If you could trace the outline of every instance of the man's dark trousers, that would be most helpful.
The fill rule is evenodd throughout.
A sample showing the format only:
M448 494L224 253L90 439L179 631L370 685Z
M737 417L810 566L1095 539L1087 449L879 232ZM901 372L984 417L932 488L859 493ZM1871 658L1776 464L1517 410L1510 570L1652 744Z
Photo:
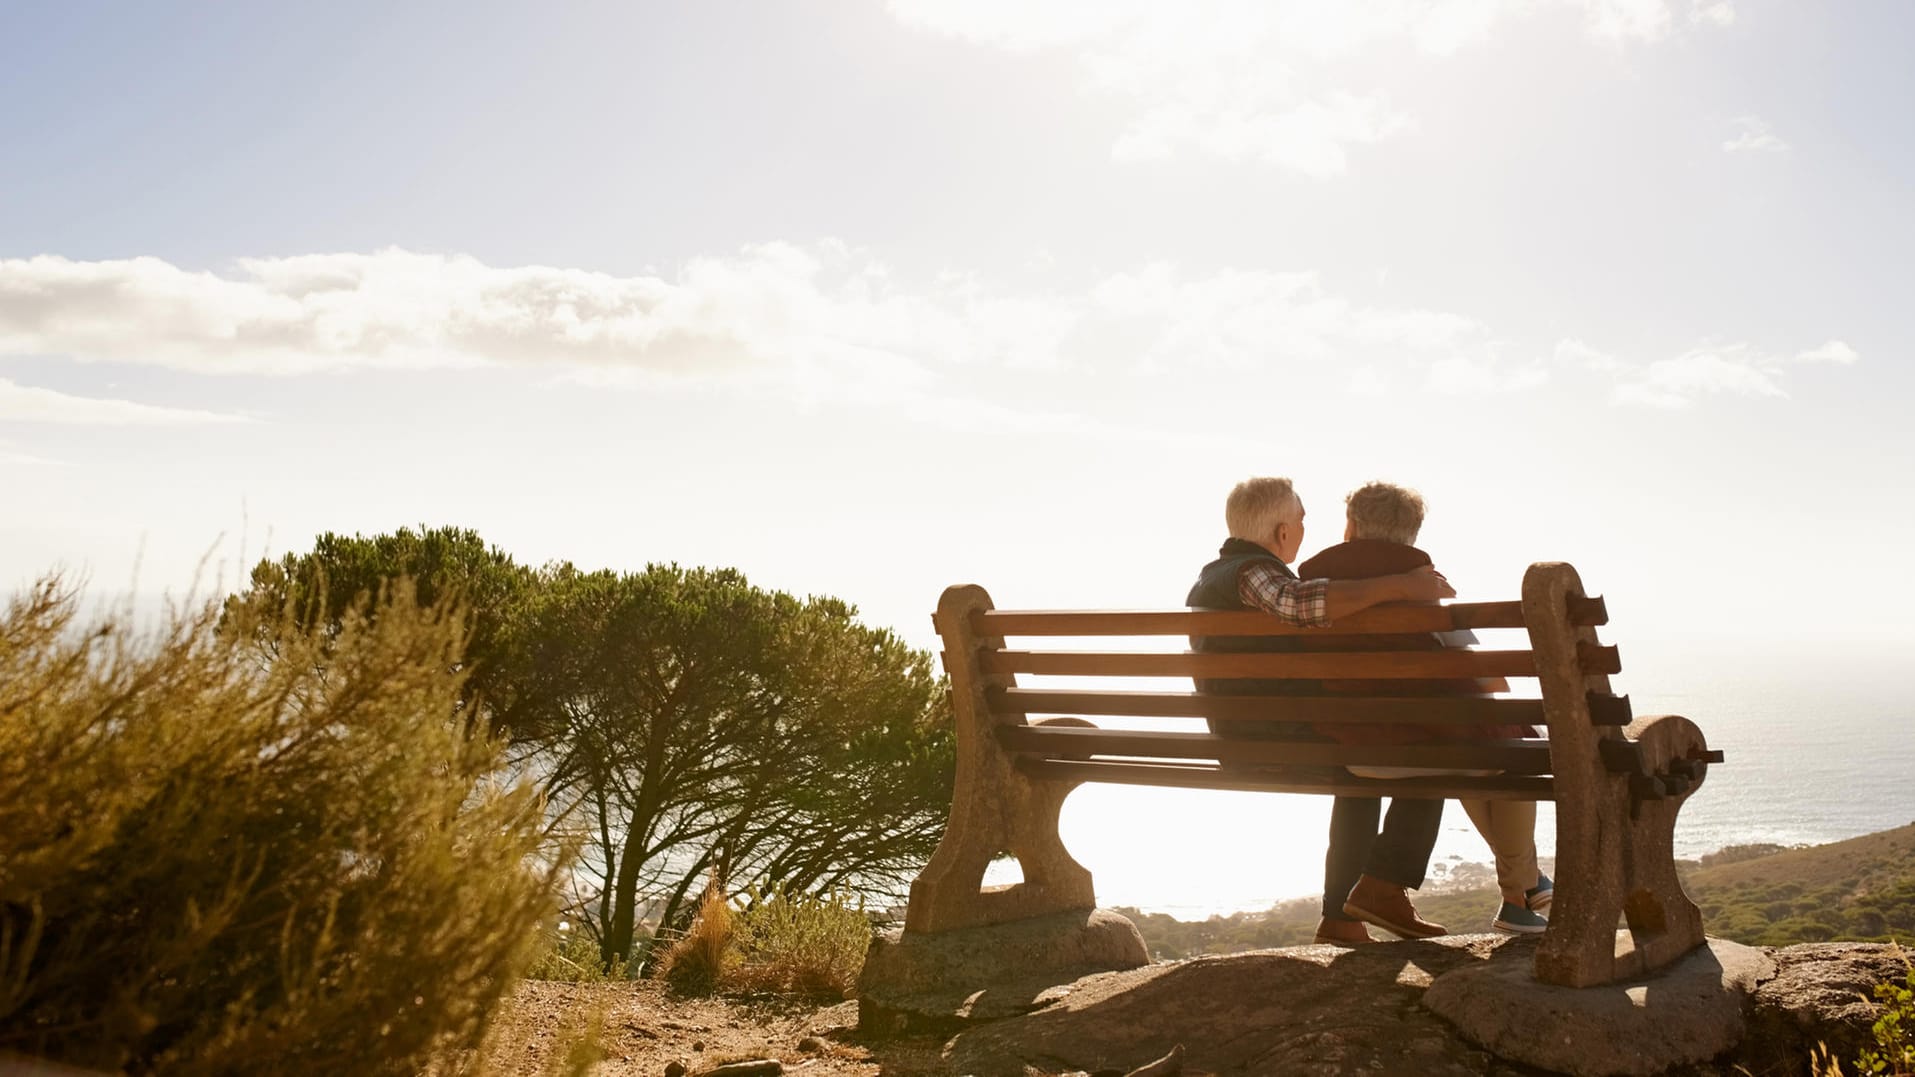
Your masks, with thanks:
M1322 913L1327 919L1350 920L1343 910L1344 901L1362 873L1412 890L1421 887L1440 827L1444 804L1443 800L1392 798L1387 814L1382 812L1380 797L1336 796L1333 803L1325 863L1325 882ZM1377 832L1380 814L1383 820L1381 833Z
M1337 797L1333 806L1325 868L1324 917L1348 921L1341 907L1362 873L1411 889L1421 887L1441 821L1443 801L1394 798L1385 817L1378 797ZM1296 575L1268 549L1234 536L1223 543L1217 559L1204 566L1184 602L1189 607L1249 610L1239 591L1240 572L1251 562L1269 562L1284 576ZM1317 689L1305 681L1197 680L1199 692L1222 695L1308 695ZM1263 636L1259 637L1192 637L1192 649L1201 652L1286 652L1296 649L1297 637ZM1210 730L1217 734L1322 741L1307 724L1283 721L1222 723L1212 721ZM1377 828L1380 815L1385 823L1379 836Z

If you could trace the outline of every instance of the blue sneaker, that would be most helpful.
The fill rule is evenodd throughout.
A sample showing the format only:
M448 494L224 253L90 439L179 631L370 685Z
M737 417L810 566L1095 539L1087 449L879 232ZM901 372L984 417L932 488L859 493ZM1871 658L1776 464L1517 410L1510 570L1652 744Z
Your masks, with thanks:
M1491 926L1494 930L1501 933L1513 935L1528 935L1544 933L1548 926L1548 920L1529 909L1509 902L1504 902Z
M1537 885L1525 891L1525 903L1528 910L1535 913L1546 915L1552 903L1553 895L1553 882L1548 876L1540 874Z

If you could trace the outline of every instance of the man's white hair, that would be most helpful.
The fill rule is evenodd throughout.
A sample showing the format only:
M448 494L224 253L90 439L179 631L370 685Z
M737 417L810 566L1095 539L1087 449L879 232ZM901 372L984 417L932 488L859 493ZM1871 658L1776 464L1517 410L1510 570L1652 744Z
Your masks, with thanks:
M1228 496L1225 509L1227 529L1230 536L1259 543L1266 542L1279 523L1295 519L1301 512L1301 502L1290 479L1281 477L1253 477L1237 484Z

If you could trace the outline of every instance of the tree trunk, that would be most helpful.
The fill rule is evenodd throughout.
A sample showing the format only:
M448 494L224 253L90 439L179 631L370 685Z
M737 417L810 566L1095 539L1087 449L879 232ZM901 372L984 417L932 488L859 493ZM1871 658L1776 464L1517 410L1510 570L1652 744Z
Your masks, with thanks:
M640 848L644 838L639 819L635 817L630 820L620 855L615 885L611 895L612 911L601 941L601 957L608 969L616 968L627 960L631 952L635 923L636 889L638 873L644 860Z

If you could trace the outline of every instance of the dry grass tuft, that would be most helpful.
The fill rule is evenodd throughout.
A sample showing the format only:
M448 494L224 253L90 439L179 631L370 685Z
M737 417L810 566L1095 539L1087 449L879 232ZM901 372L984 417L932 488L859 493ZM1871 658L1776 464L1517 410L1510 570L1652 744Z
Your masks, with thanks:
M715 872L704 889L696 918L684 936L670 944L659 959L658 975L676 991L687 994L709 994L723 986L728 970L738 962L734 947L736 932L736 916L726 899L721 882Z
M13 599L0 615L0 1049L99 1069L190 1074L248 1072L267 1062L277 1075L414 1073L480 1043L493 1003L530 958L559 867L539 860L542 807L533 790L500 780L500 748L459 704L464 621L451 609L418 607L406 587L350 613L336 632L309 632L287 613L207 606L175 612L153 632L77 621L75 593L49 578Z

